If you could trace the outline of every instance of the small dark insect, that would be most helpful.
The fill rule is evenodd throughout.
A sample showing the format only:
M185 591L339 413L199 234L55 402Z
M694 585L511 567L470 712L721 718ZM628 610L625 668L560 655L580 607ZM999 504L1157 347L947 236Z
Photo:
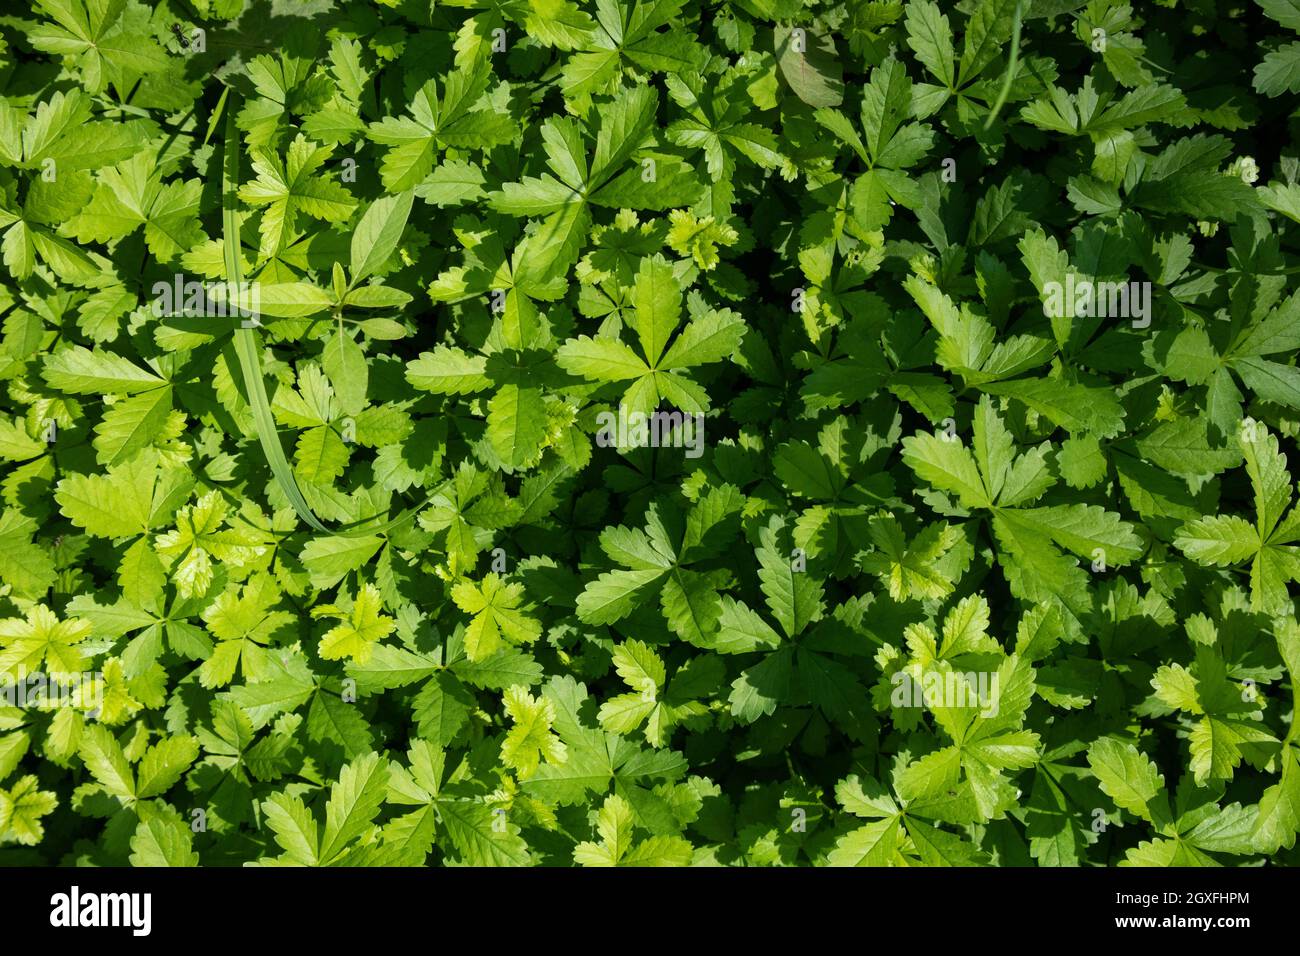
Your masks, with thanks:
M189 42L184 33L183 29L179 23L173 23L171 26L171 31L181 49L170 51L177 54L184 54L189 46Z
M271 45L244 42L213 37L209 38L206 32L200 28L189 28L177 22L170 25L170 31L179 48L168 48L173 55L201 54L208 52L209 45L214 51L251 51L264 52L272 49Z

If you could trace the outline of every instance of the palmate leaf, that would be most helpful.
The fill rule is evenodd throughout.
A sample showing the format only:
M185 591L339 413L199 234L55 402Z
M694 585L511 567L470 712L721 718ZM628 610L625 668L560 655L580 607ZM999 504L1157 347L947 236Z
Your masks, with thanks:
M262 865L328 866L347 865L348 859L362 856L354 842L371 831L373 818L378 812L388 790L389 766L377 754L371 753L360 757L344 767L325 804L325 821L323 829L313 813L300 798L284 793L276 793L265 801L263 809L280 855L259 860Z
M627 801L620 796L614 795L607 798L598 816L597 831L601 843L581 842L574 848L574 859L580 866L632 866L639 867L684 866L690 863L693 847L681 838L654 836L639 843L633 841L633 811Z
M1276 437L1251 421L1245 424L1238 438L1254 494L1255 525L1236 515L1215 515L1198 519L1181 526L1175 544L1194 561L1205 565L1228 566L1251 560L1251 595L1254 608L1278 612L1289 605L1286 584L1300 577L1300 517L1293 506L1292 482L1287 469L1287 459L1280 451Z
M548 763L561 764L568 758L564 743L550 730L554 719L554 706L549 700L533 698L523 687L512 687L505 693L504 702L506 713L514 720L514 725L502 744L502 761L524 777L532 776L543 757Z
M39 0L0 39L23 66L0 98L0 843L0 864L119 866L1284 866L1296 863L1300 778L1294 711L1300 523L1295 503L1300 334L1300 181L1288 111L1300 28L1295 0L1259 0L1248 45L1231 9L1182 4L1157 43L1140 7L1041 0L802 5L780 0L466 0L414 18L409 5Z
M0 674L10 683L29 674L46 671L55 676L78 674L87 669L87 663L78 645L88 637L92 629L89 622L76 618L62 620L45 604L37 604L28 611L24 618L7 618L0 621Z
M1112 566L1126 565L1141 556L1144 544L1133 528L1116 513L1088 505L1030 506L1057 482L1043 447L1018 456L1011 433L987 396L983 396L976 410L971 450L955 435L922 433L903 439L903 461L920 477L938 489L955 495L960 506L992 512L991 533L1010 558L1002 564L1013 590L1026 599L1038 601L1052 597L1073 615L1083 614L1086 603L1082 573L1061 550Z
M418 90L408 109L410 117L390 118L370 125L366 134L375 142L391 147L383 159L382 174L385 187L395 193L417 187L432 170L438 148L454 147L486 149L511 139L514 131L510 118L495 111L471 109L490 81L490 74L485 68L474 71L451 74L443 85L432 79Z
M25 776L15 781L7 791L0 789L0 834L7 839L11 839L22 845L32 846L40 844L45 832L42 818L54 811L59 803L55 793L39 789L38 779L33 776Z
M413 521L422 505L416 505L383 523L383 514L365 517L353 527L332 531L321 522L303 496L284 454L270 408L255 329L242 323L234 332L234 341L243 382L256 424L256 432L271 471L298 516L315 531L352 537L362 537L384 532ZM222 171L223 195L223 264L225 277L238 288L243 282L239 254L239 216L234 203L234 185L239 179L239 140L233 104L227 112ZM296 303L302 296L295 294L288 298ZM319 152L310 161L319 161ZM287 196L281 196L281 200L287 205ZM299 314L290 309L289 315Z
M168 66L165 54L153 37L131 30L123 16L125 3L88 3L83 0L41 0L38 7L55 23L38 26L32 35L34 46L47 52L74 57L85 78L86 87L92 92L100 92L111 79L122 83L126 78L164 69Z
M346 612L333 605L321 605L313 608L312 616L327 616L339 618L341 622L321 637L319 652L323 658L335 660L345 658L364 664L371 656L375 644L395 628L395 622L381 613L381 599L377 588L365 583L357 593L351 609Z
M324 178L322 168L332 151L327 147L318 147L300 135L290 144L287 155L283 161L276 155L264 150L253 152L252 166L258 178L241 186L238 193L242 200L256 207L263 207L261 222L261 253L266 257L276 254L295 232L303 215L334 222L347 218L355 203L343 185Z
M161 468L157 454L137 454L123 464L109 467L104 475L73 474L59 483L55 496L67 517L90 534L103 537L120 538L142 534L165 523L177 505L184 500L193 484L193 478L180 469Z
M681 372L691 367L722 361L731 356L741 342L746 327L739 315L729 309L711 310L691 320L675 338L671 338L681 322L681 293L674 271L662 257L642 259L632 294L635 312L634 326L641 350L640 354L619 339L581 336L563 343L556 355L557 364L566 371L594 381L632 381L619 404L630 413L650 415L664 398L683 411L693 414L706 412L705 395Z
M168 737L146 750L134 773L122 748L107 728L97 725L85 730L80 753L86 767L100 786L110 795L126 802L160 796L172 788L198 756L198 743L193 737Z
M197 216L200 198L200 184L194 180L161 184L157 181L154 164L146 154L141 154L117 166L100 172L94 195L89 204L67 223L65 232L83 243L92 241L103 242L120 240L142 226L151 252L160 259L171 260L205 238Z
M479 585L469 580L460 581L453 590L452 595L457 607L473 616L465 634L465 645L470 661L480 661L491 657L507 641L515 644L532 642L540 636L541 626L521 608L523 589L518 585L504 582L494 573L489 573Z

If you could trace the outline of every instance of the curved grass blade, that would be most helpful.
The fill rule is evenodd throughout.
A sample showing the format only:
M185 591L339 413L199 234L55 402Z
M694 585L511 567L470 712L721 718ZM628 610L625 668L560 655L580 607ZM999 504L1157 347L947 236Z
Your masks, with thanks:
M1008 66L998 95L992 107L984 125L984 130L989 130L1008 97L1018 63L1022 26L1023 0L1017 3L1013 16L1013 25Z
M221 119L230 91L230 87L223 87L221 95L215 107L210 115L203 143L206 146Z
M256 331L242 324L234 330L234 342L259 441L273 474L299 517L315 530L330 534L329 529L315 516L297 484L280 442L265 387ZM236 205L236 189L238 184L240 147L234 102L227 104L222 172L223 248L227 281L237 290L242 282L240 256L239 221Z
M280 441L266 390L256 329L241 325L234 330L235 349L257 430L259 442L272 472L298 516L315 531L334 536L382 535L410 521L439 492L436 488L422 501L382 524L367 526L387 516L379 513L333 530L325 526L314 513L299 488ZM236 123L236 102L226 103L224 154L222 170L223 249L227 281L238 287L242 280L240 257L239 223L235 193L239 177L239 135Z

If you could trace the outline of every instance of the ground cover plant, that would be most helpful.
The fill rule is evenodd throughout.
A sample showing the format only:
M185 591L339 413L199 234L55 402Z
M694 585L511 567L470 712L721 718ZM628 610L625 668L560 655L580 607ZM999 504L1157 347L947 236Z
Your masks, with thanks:
M1295 149L1300 7L1294 2L724 0L308 0L37 0L0 16L0 863L8 865L1040 865L1293 865L1300 823L1300 754L1293 695L1300 664L1300 516L1292 467L1300 453L1300 164Z

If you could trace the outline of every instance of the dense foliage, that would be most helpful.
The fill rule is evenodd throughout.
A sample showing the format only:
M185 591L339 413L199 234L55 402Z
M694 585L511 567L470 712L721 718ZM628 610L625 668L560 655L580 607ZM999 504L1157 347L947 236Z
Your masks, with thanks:
M0 861L7 864L610 865L1229 865L1296 862L1300 777L1293 685L1300 672L1300 518L1291 471L1300 427L1300 174L1292 117L1300 84L1300 6L1293 0L1243 2L735 0L165 0L37 0L0 18L0 381Z

